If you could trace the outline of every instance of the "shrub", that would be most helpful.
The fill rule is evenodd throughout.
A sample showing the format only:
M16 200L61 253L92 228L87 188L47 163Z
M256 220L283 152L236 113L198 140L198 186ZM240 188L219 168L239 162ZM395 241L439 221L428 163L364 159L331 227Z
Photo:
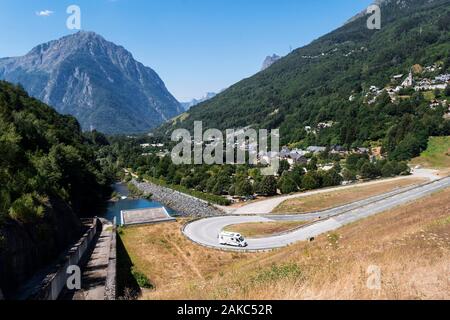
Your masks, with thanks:
M356 175L353 171L348 169L344 169L342 173L343 177L344 180L347 181L355 181L356 179Z
M384 177L391 177L395 175L395 167L391 164L393 163L387 162L382 168L381 170L383 178Z
M277 182L274 176L264 176L261 181L262 182L258 182L257 193L268 196L272 196L277 194Z
M138 283L139 287L149 289L153 289L154 287L151 283L147 276L140 272L134 267L132 267L131 272L137 283Z
M341 184L343 179L335 169L333 169L329 171L324 173L323 176L322 181L323 179L322 186L322 187L326 187L337 186Z
M310 171L303 177L302 182L302 188L306 190L310 190L315 189L320 187L320 182L318 178L314 172Z
M253 194L253 188L250 182L246 179L245 179L241 181L240 181L236 184L235 191L236 194L240 196L249 196Z
M298 188L296 184L289 174L284 174L281 178L279 182L279 187L282 194L287 194L292 193L298 191Z
M11 218L24 223L31 223L43 217L44 213L44 209L43 206L37 205L33 195L30 194L26 194L14 201L10 209L9 210L9 214Z

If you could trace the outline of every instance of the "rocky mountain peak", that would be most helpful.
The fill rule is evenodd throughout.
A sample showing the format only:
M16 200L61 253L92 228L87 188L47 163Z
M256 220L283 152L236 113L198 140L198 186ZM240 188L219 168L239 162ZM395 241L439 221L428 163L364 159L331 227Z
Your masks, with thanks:
M94 32L81 31L37 46L27 54L21 57L0 59L0 78L15 83L21 83L31 95L54 107L59 113L75 115L85 130L93 127L106 133L127 133L144 132L175 116L183 111L181 105L168 91L164 83L154 71L134 59L131 53L123 47L110 42Z
M273 56L267 56L264 61L262 66L261 71L262 71L268 68L274 63L280 59L281 59L281 57L275 54L271 55Z

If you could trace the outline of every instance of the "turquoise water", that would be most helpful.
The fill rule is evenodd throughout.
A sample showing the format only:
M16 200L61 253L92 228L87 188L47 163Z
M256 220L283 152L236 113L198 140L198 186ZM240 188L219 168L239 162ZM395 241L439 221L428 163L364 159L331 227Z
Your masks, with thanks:
M120 200L116 202L110 202L107 209L106 213L104 217L109 220L112 221L115 216L118 225L120 223L120 212L123 210L128 210L148 208L159 208L164 207L161 203L155 201L151 201L146 199L128 199L124 200ZM113 189L117 192L122 196L128 196L129 194L127 187L123 184L115 184ZM177 212L166 207L165 208L171 216L176 216Z

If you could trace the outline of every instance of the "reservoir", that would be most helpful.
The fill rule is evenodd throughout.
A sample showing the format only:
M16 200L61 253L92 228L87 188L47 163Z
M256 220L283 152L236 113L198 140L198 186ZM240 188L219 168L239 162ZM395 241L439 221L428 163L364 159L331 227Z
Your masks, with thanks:
M125 199L108 203L107 211L104 217L105 218L111 221L116 217L117 224L120 224L120 212L123 210L128 210L150 208L159 208L164 207L161 203L141 198L139 199L129 199ZM126 184L120 183L116 183L113 187L114 191L120 194L121 197L129 197L129 192ZM168 212L171 216L178 216L177 212L169 208L165 207Z

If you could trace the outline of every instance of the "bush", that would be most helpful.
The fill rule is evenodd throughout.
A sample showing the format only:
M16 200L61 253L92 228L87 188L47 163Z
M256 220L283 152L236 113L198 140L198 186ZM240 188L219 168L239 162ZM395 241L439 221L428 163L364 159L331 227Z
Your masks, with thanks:
M143 192L134 184L130 182L127 186L128 186L128 188L129 192L132 197L141 197L143 196Z
M298 191L298 189L297 185L294 181L289 174L284 174L281 178L279 182L279 188L282 194L287 194L292 193Z
M376 178L379 174L378 170L377 169L373 163L367 162L362 165L360 170L360 174L363 179L371 179Z
M382 168L381 170L383 178L384 177L391 177L395 175L396 173L396 169L392 163L390 162L386 162L386 163Z
M322 187L326 187L337 186L341 184L343 179L338 173L335 169L333 169L329 171L324 173L322 179Z
M257 193L268 196L272 196L277 194L277 182L274 176L264 176L261 181L262 182L258 182Z
M253 194L253 188L250 182L246 179L243 180L236 183L235 190L236 195L243 196L249 196Z
M14 201L9 211L9 214L11 218L24 223L31 223L43 217L44 213L44 209L43 206L37 205L33 195L29 194L26 194Z
M154 287L151 283L147 276L135 269L137 268L133 267L132 266L131 272L137 283L138 283L139 287L149 289L153 289Z
M320 182L316 174L310 171L303 177L302 182L302 188L306 190L311 190L316 189L320 187Z
M353 171L348 169L344 169L342 173L344 181L355 181L356 179L356 175Z

